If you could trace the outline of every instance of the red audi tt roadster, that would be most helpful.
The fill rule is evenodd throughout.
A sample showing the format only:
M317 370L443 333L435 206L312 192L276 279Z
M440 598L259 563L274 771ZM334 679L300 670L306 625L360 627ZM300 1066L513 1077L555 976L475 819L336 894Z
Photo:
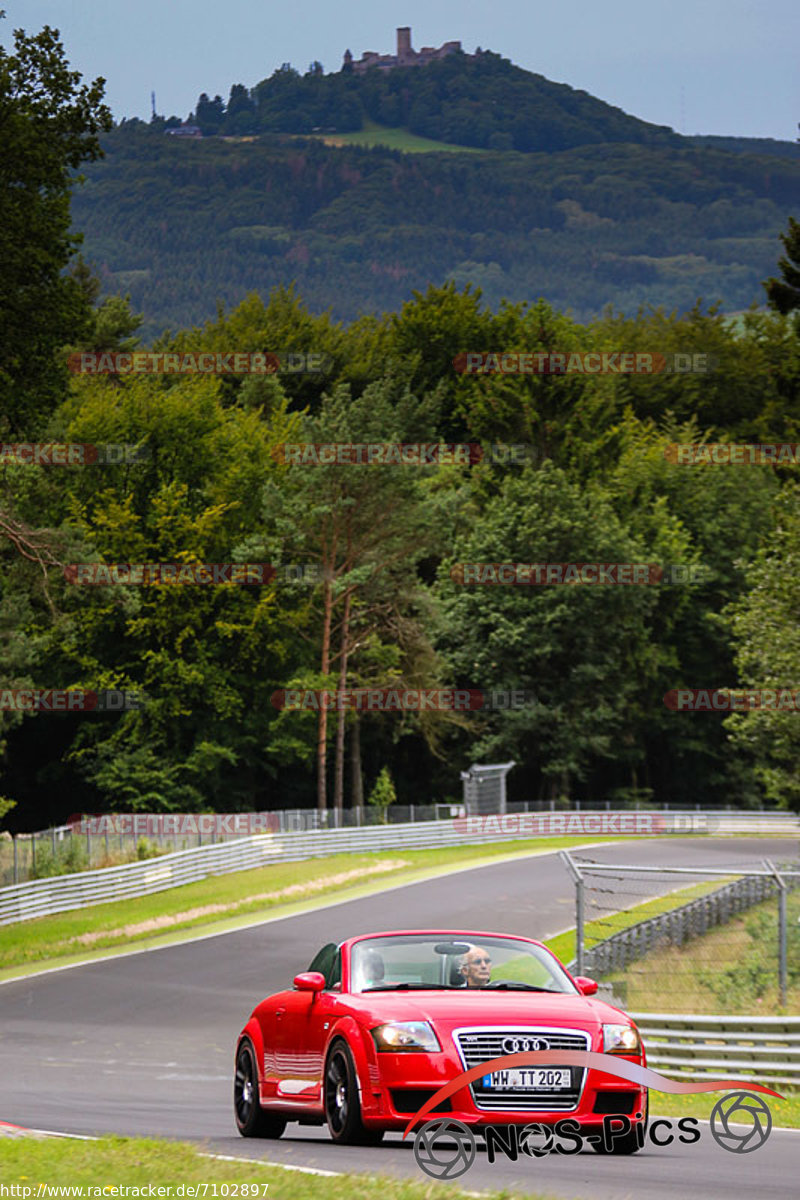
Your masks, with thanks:
M645 1052L636 1026L625 1013L594 997L598 985L587 977L574 977L546 947L532 939L488 932L437 930L367 934L323 946L306 971L294 977L293 988L268 997L255 1008L237 1042L234 1090L235 1120L242 1136L280 1137L289 1121L312 1125L326 1124L335 1143L376 1144L387 1130L401 1130L438 1089L478 1064L527 1051L592 1051L616 1055L645 1066ZM614 1153L632 1153L638 1148L636 1125L647 1121L647 1089L598 1070L556 1064L545 1067L513 1067L476 1076L435 1108L470 1126L535 1122L551 1125L569 1115L586 1132L600 1128L605 1114L627 1115L631 1122L630 1138L615 1141Z

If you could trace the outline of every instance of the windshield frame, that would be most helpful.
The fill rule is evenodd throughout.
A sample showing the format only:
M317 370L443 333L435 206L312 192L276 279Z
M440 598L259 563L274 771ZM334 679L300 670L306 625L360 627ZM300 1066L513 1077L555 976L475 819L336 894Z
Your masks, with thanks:
M582 995L569 971L549 949L537 940L518 935L476 931L432 930L410 930L406 931L391 931L361 935L348 940L343 946L343 991L360 996L409 996L427 991L436 992L489 992L496 995ZM532 957L539 960L553 977L553 987L539 989L533 986L514 988L466 987L460 984L431 983L430 989L408 980L411 986L394 988L378 986L364 988L362 981L355 978L357 966L358 951L368 942L376 943L375 949L380 950L380 943L405 940L410 943L429 943L433 941L464 942L476 947L488 944L489 949L503 945L515 945ZM443 955L443 965L449 959ZM504 977L499 973L498 981Z

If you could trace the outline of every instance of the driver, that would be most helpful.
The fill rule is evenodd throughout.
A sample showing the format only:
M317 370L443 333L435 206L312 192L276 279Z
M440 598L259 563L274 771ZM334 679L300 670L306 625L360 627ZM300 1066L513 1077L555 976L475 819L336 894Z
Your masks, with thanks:
M460 986L471 988L483 988L489 983L491 976L491 959L487 949L479 946L474 946L464 955L460 967L460 972L466 981Z

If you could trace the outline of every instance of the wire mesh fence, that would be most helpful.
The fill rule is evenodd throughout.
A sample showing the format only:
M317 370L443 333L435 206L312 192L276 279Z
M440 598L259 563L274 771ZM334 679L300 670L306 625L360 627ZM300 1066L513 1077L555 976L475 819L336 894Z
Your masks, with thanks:
M30 833L11 834L0 831L0 887L75 872L116 866L164 854L222 843L259 833L284 833L316 832L461 819L466 811L460 799L423 804L393 805L387 810L366 805L338 810L296 809L223 814L134 814L114 813ZM774 832L778 836L800 832L797 816L784 812L758 812L731 809L702 810L700 806L665 805L657 810L666 820L661 832L700 833ZM612 805L611 801L575 802L563 814L564 821L577 814L647 812L639 804ZM553 801L508 801L505 812L509 818L530 814L562 813L563 806ZM513 829L513 821L497 830L497 838L525 833L524 828ZM554 829L552 833L592 832L588 827ZM632 832L623 828L595 829L598 834Z
M765 1014L800 1011L800 864L763 862L747 867L652 868L602 864L565 852L563 856L576 882L576 971L596 978L611 1000L632 1011L710 1014Z
M338 810L290 809L256 813L212 814L183 814L170 821L176 814L110 814L85 828L74 823L23 834L0 833L0 887L72 872L120 865L162 854L218 843L260 832L288 833L422 822L463 817L465 810L460 800L392 806L387 811L365 805ZM554 801L508 802L506 810L509 814L554 810ZM585 811L610 810L610 801L582 805ZM122 817L128 816L130 828L125 827ZM253 818L261 819L256 827Z

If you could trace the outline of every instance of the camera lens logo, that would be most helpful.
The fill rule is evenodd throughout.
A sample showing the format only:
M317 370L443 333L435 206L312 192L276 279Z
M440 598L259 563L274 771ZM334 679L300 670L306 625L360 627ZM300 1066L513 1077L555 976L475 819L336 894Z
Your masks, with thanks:
M418 1166L428 1175L438 1180L451 1180L460 1177L472 1166L476 1155L476 1141L470 1129L459 1121L445 1118L426 1122L420 1129L415 1138L413 1150Z
M552 1151L554 1142L553 1129L542 1124L533 1123L525 1125L518 1131L518 1147L523 1153L535 1158L546 1157Z
M772 1125L771 1113L766 1103L757 1095L744 1091L738 1091L725 1096L716 1103L711 1113L710 1126L712 1135L719 1145L725 1149L737 1153L749 1153L760 1148L770 1136ZM751 1126L745 1131L732 1129L730 1125L738 1123Z

